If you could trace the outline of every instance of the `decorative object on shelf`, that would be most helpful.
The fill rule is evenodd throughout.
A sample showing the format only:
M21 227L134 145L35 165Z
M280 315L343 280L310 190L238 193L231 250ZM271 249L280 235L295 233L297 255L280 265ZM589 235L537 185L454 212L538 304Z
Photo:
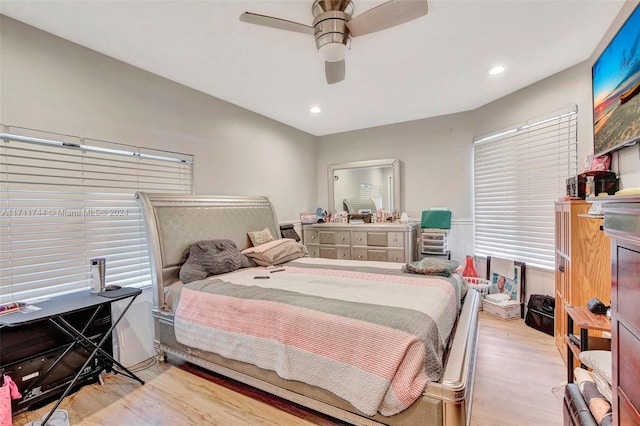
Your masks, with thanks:
M467 254L466 259L465 267L463 271L463 277L478 277L477 271L476 271L474 263L474 259L472 255L468 255Z

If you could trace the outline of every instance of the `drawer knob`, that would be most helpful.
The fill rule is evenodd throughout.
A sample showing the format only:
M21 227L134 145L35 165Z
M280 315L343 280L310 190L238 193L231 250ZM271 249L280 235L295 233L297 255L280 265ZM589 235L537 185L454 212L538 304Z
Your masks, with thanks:
M363 255L359 255L358 258L361 259L363 258Z
M345 253L342 253L341 256L342 257L344 258L346 256Z

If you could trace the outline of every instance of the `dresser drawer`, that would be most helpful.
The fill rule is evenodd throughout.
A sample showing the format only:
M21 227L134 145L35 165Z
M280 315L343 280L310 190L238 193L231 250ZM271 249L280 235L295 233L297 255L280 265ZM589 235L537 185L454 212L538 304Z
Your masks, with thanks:
M405 261L404 250L400 249L388 249L387 261L392 262L397 262L404 263Z
M365 248L359 248L354 247L353 249L352 247L352 259L355 260L368 260L367 251L369 251Z
M368 249L367 252L367 260L372 261L388 261L388 255L387 250Z
M640 366L640 340L628 329L621 323L618 324L618 372L618 388L624 391L625 398L622 396L623 399L627 399L634 407L640 407L640 383L637 379L637 373ZM621 372L634 372L632 373L623 373Z
M306 248L307 246L308 255L311 257L316 258L320 256L319 246L315 245L307 245Z
M323 258L334 259L347 259L347 260L351 258L350 253L350 247L325 247L321 246L319 249L319 257Z
M369 246L373 246L386 247L387 245L387 233L385 232L368 232L367 235L367 245Z
M640 305L640 281L638 277L640 277L640 252L635 251L618 245L617 250L618 261L619 267L617 281L617 286L613 288L617 293L617 301L618 303L617 310L624 319L636 329L640 330L640 311L638 308Z
M366 246L367 244L367 232L361 231L354 231L352 234L352 244L355 246Z
M404 233L400 232L389 232L387 235L387 246L390 247L404 247Z
M319 240L320 244L351 245L350 231L319 231Z
M316 230L304 230L304 240L305 244L314 243L318 244L317 243L319 242L318 231Z

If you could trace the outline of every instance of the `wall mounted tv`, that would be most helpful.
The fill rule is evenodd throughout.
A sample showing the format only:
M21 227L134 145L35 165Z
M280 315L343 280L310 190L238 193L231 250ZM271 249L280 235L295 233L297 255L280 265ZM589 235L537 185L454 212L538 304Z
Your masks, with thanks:
M600 155L620 149L640 141L640 6L637 6L592 67L593 98L594 112L594 155Z

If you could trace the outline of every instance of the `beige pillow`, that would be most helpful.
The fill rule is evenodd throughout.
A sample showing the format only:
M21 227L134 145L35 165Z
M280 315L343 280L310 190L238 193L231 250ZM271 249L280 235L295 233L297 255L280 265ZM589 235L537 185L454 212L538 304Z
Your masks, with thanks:
M273 236L268 228L265 228L259 231L249 232L248 231L248 235L254 247L270 242L274 240Z
M599 392L611 403L613 399L612 392L612 356L610 351L598 350L581 352L579 357L581 362L594 371L592 376Z
M304 257L307 253L306 247L292 239L283 238L266 243L256 247L251 247L242 251L241 253L252 259L260 266L267 266L281 264L299 258Z
M587 351L581 352L579 357L581 362L590 368L602 378L611 386L612 382L612 355L610 351L598 350Z

